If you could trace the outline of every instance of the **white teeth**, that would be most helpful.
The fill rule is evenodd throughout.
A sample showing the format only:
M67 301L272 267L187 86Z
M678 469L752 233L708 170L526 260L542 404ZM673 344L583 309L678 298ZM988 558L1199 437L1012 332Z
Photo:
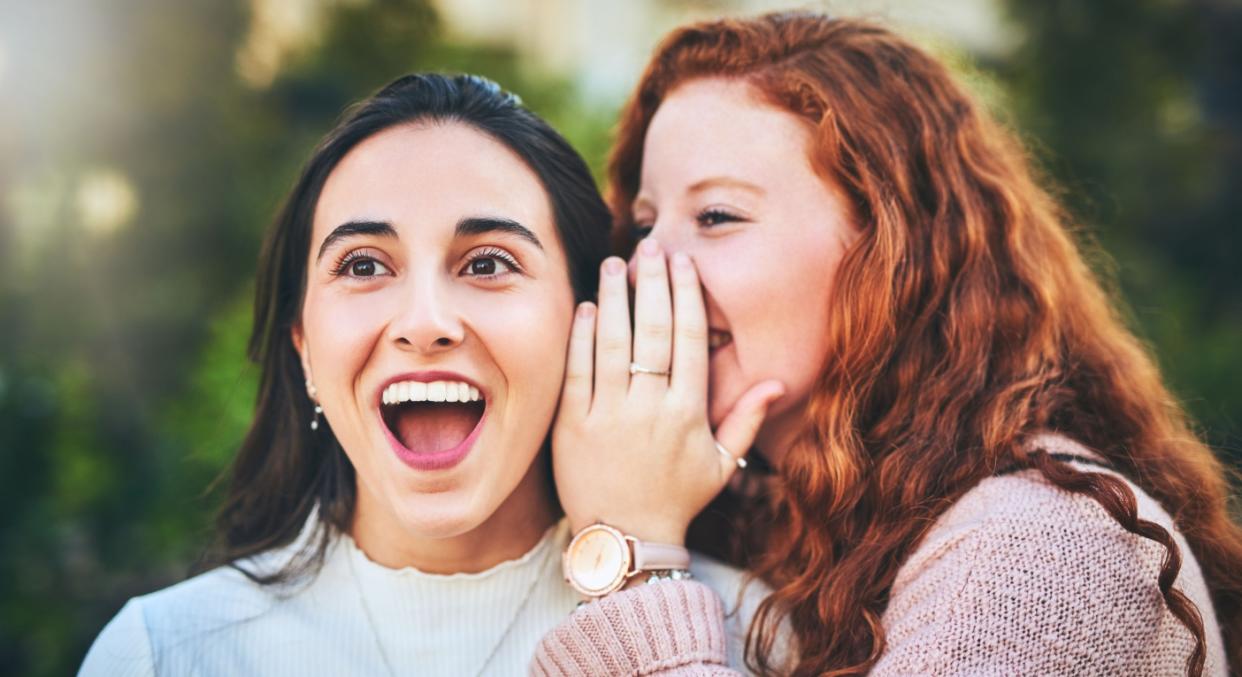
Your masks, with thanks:
M467 383L452 381L437 381L428 383L413 381L404 381L391 384L385 388L381 395L382 403L386 405L398 404L404 402L476 402L482 399L480 391Z
M429 384L428 383L426 399L433 402L445 402L446 383L437 381Z

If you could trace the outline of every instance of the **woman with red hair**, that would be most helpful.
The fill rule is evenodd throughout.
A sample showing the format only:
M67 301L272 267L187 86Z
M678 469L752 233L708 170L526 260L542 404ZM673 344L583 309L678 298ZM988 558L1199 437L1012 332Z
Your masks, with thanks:
M1242 669L1242 529L1229 517L1229 485L1222 465L1196 436L1140 341L1128 330L1071 236L1069 219L1033 174L1020 144L957 85L943 65L891 32L865 23L800 13L695 24L676 31L660 45L622 117L608 178L622 251L642 240L629 270L636 284L632 337L622 261L605 261L598 307L584 303L577 315L554 444L558 493L585 544L604 522L636 543L695 544L723 551L772 588L747 636L747 659L756 672L788 674L1224 674ZM536 672L659 674L723 671L722 599L691 579L609 587L545 638L535 658ZM616 564L594 550L570 547L565 566L570 580L586 580Z

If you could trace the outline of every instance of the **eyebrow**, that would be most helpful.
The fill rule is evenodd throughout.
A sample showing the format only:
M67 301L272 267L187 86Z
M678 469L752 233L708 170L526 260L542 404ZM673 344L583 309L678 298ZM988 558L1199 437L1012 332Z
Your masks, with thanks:
M739 179L723 176L711 177L700 180L690 186L687 191L689 193L701 192L714 187L736 188L760 195L766 194L765 189L755 184Z
M350 221L338 226L325 238L318 251L317 260L321 260L324 254L330 246L343 239L354 236L364 235L378 236L397 239L399 235L389 222L369 221Z
M535 234L528 228L513 220L500 217L466 217L457 222L454 235L458 237L475 236L490 233L503 233L512 234L527 240L541 250L543 250L543 245Z
M724 176L704 178L694 183L686 190L687 194L694 194L718 187L740 189L761 196L766 195L766 190L760 186L743 180ZM639 194L631 205L631 211L635 210L641 206L649 206L651 201L647 196Z
M465 237L497 232L513 234L527 240L543 251L543 245L534 232L514 220L498 217L468 217L462 219L455 225L455 237ZM326 251L335 243L345 238L362 235L378 236L399 239L398 234L390 223L377 221L350 221L336 227L324 240L319 249L317 260L321 260Z

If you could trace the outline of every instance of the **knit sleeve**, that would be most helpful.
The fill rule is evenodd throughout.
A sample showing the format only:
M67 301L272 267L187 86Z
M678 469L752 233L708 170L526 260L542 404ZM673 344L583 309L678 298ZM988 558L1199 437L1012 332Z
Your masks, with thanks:
M663 581L612 594L583 606L543 638L536 650L531 675L656 675L674 677L738 675L727 664L723 605L718 596L706 585L693 581Z
M151 677L156 675L149 635L140 601L132 598L104 629L90 648L79 671L79 677L108 676L135 677Z
M1156 583L1164 550L1160 545L1127 532L1093 500L1021 479L991 489L990 499L964 507L933 531L899 572L884 618L887 648L874 668L874 675L1182 674L1193 646L1189 632L1168 612Z

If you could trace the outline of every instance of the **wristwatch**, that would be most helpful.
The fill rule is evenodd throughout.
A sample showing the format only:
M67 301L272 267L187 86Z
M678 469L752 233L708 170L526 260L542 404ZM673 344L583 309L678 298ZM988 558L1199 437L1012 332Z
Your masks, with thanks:
M578 592L589 597L600 597L620 589L628 579L644 571L675 570L688 570L690 563L689 551L681 546L643 542L608 525L597 523L585 527L576 534L563 555L563 570L566 581Z

